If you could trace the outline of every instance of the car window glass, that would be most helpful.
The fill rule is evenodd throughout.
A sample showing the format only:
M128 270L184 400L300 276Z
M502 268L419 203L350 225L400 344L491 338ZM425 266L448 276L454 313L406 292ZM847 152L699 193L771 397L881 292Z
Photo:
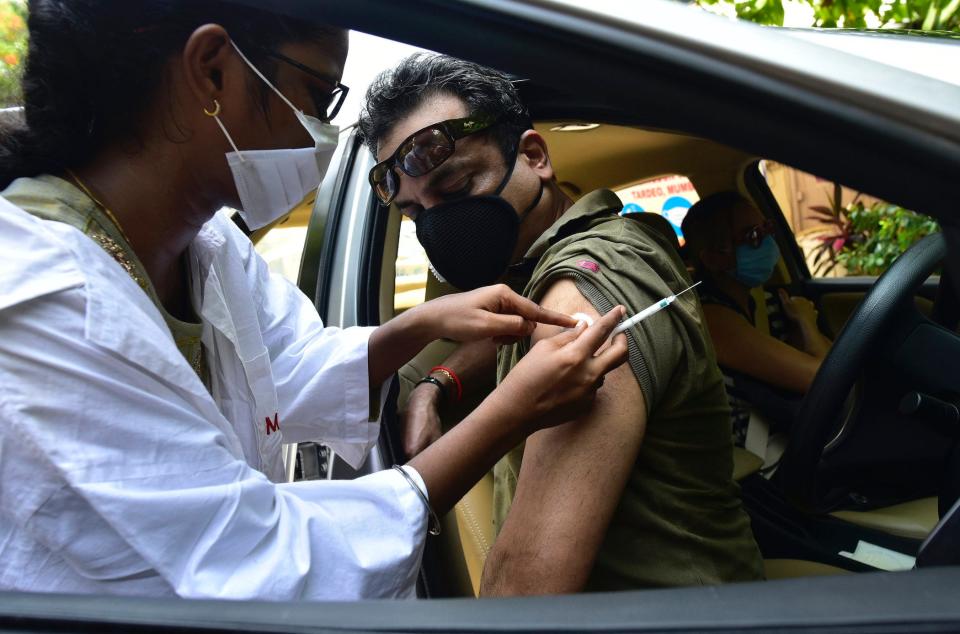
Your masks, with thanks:
M416 227L413 221L404 216L401 222L396 269L394 305L394 312L397 314L424 302L427 278L429 270L427 257L416 236Z
M267 263L271 272L281 275L295 284L297 283L307 231L307 226L282 226L274 228L257 243L256 250Z
M307 233L307 229L315 198L311 197L291 212L287 218L269 229L265 234L257 236L255 240L255 249L266 262L271 272L280 275L297 285Z
M921 238L939 230L937 223L931 218L785 165L771 161L760 161L759 167L798 243L813 277L877 276L883 273L899 255Z
M639 182L615 191L623 203L622 215L647 212L661 215L671 224L681 245L684 243L681 228L682 221L690 207L699 200L699 196L692 182L683 175L668 175Z

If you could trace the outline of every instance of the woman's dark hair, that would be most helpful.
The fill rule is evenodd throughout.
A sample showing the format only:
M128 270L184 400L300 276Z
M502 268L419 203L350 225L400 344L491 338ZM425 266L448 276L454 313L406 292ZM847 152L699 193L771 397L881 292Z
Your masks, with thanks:
M170 56L181 50L191 33L202 24L213 23L223 26L255 65L271 78L277 67L264 52L285 43L316 41L340 32L330 28L295 20L238 4L207 0L29 0L29 47L22 81L23 115L0 127L0 189L18 177L62 172L65 168L82 165L104 147L119 140L138 140L144 115L164 91L165 73ZM265 108L267 87L261 82L255 93Z
M533 123L510 78L505 74L493 69L445 55L419 53L407 57L394 69L380 74L368 89L363 110L358 121L358 126L365 144L375 155L379 144L395 125L419 106L425 99L440 94L452 95L464 101L471 116L482 114L499 118L500 124L491 129L490 133L497 142L505 158L509 158L514 150L522 133L533 127Z
M682 253L688 265L694 267L697 279L704 279L707 273L699 256L703 250L721 247L729 242L730 232L731 212L739 204L750 204L748 200L736 191L722 191L707 196L696 203L689 209L682 222L681 229L685 242Z

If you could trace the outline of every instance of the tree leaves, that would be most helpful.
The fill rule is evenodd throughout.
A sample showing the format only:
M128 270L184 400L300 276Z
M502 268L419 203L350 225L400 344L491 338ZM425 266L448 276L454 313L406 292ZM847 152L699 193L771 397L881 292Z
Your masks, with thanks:
M845 267L850 275L880 275L904 252L916 242L927 235L940 231L937 223L928 217L881 201L876 201L868 207L859 202L849 205L847 211L851 227L850 235L851 241L835 252L836 261Z
M812 8L813 23L807 26L830 28L867 28L878 24L883 28L950 31L960 31L960 0L795 0ZM783 26L785 14L783 0L692 0L700 6L712 6L721 5L732 6L739 18L762 24Z
M0 0L0 108L18 104L20 99L20 72L22 63L26 55L27 45L26 6L22 0Z

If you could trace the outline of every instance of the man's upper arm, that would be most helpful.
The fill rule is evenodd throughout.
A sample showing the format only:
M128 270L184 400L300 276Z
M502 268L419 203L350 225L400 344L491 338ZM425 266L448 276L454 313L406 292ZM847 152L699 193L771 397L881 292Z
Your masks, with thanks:
M755 328L741 315L728 308L714 305L706 305L704 312L717 355L720 364L760 380L800 393L806 393L819 368L820 361L813 356L797 349Z
M514 594L574 592L582 589L632 469L644 434L646 411L643 393L629 365L625 364L608 374L592 408L588 414L570 422L537 432L527 440L517 487L512 505L484 572L482 592L486 594ZM569 279L562 279L552 285L540 301L544 307L570 314L580 312L597 319L600 315ZM560 332L560 328L540 325L534 333L533 342Z

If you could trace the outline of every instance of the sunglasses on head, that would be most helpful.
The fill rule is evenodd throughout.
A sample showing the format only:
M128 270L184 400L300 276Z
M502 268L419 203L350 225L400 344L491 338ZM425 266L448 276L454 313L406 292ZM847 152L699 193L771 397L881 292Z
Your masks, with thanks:
M766 220L747 229L736 243L741 244L748 245L754 248L758 248L765 237L776 233L776 226L772 220Z
M417 177L429 173L441 165L454 153L456 141L470 135L489 128L497 122L497 117L479 115L478 116L447 120L426 127L407 137L390 157L374 166L369 173L369 181L382 205L389 205L397 195L399 188L399 177L394 168L398 168L410 177Z

